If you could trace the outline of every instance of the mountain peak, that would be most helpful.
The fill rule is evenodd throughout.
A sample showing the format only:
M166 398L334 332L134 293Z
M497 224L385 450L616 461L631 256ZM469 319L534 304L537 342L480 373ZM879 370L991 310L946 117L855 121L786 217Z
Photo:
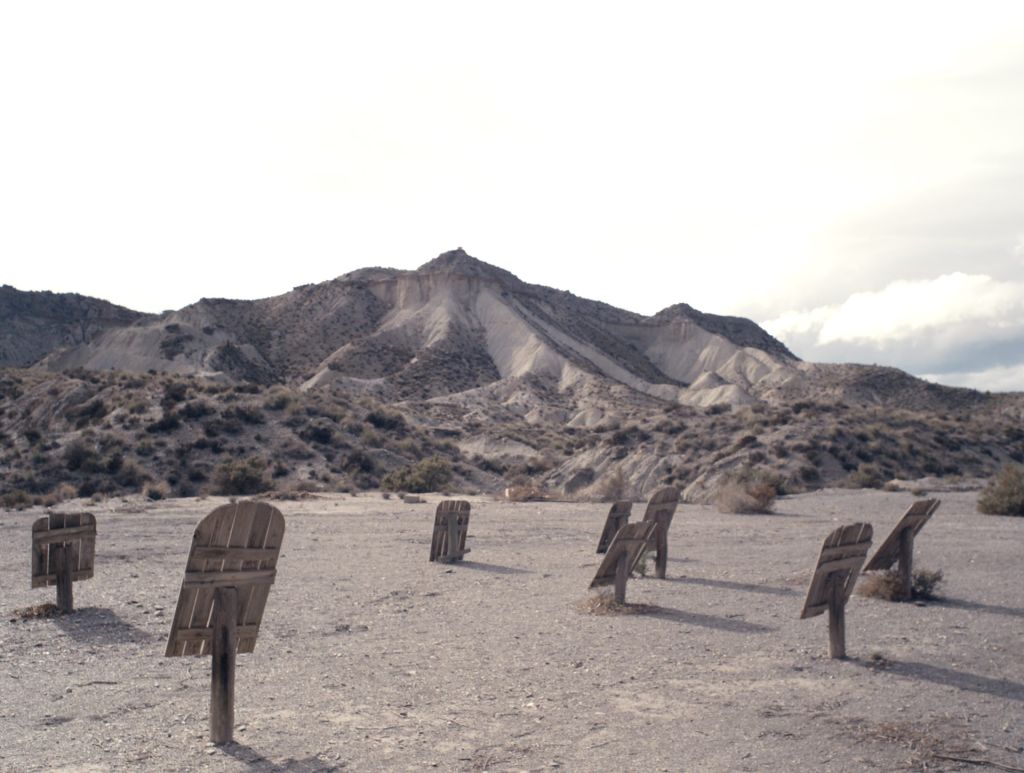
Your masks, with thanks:
M442 253L435 258L419 267L417 271L423 273L448 273L494 280L518 282L517 278L508 271L480 260L468 254L462 247Z

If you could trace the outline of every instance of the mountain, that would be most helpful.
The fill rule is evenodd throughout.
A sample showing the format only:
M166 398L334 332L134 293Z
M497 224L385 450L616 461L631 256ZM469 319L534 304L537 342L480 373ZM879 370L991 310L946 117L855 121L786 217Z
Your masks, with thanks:
M130 325L148 316L101 300L77 294L21 291L4 284L0 289L0 366L26 367L61 347L88 344L105 331Z
M986 475L1008 459L1024 460L1024 436L1006 432L1024 417L1021 395L993 396L928 383L893 368L805 363L750 320L706 314L680 302L649 317L526 282L459 249L441 255L412 271L370 267L270 298L251 301L204 299L177 311L148 316L80 296L2 290L0 308L6 321L2 365L21 367L0 378L0 430L13 444L0 464L9 488L38 495L68 481L85 490L113 490L160 483L176 494L208 490L228 459L252 459L281 486L372 488L429 455L442 456L463 488L495 491L513 483L579 496L644 495L666 482L684 487L691 500L707 500L724 474L751 467L766 469L791 490L841 482L861 485L926 475ZM86 464L79 458L83 443L91 451Z
M174 373L247 380L267 384L300 381L308 389L337 383L390 400L421 399L461 392L504 380L538 376L570 391L596 379L620 385L649 396L682 404L747 403L797 377L799 361L783 345L748 320L704 314L682 303L648 317L544 287L526 284L510 273L473 258L460 249L443 254L414 271L363 269L321 284L304 286L278 297L252 301L204 299L181 310L111 328L51 354L41 364L54 372L79 367L96 370Z

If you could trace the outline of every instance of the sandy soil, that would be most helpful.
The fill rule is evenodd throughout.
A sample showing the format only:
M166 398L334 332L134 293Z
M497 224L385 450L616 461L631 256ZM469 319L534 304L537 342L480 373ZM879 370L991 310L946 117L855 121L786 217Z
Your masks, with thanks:
M147 502L134 498L91 506L99 525L96 577L76 585L74 616L10 622L19 608L54 600L54 591L29 589L29 528L38 511L0 513L0 770L410 771L415 770L728 771L985 770L947 757L995 761L1009 769L1024 768L1024 519L977 515L974 493L942 493L943 505L916 541L916 566L945 571L944 600L920 606L853 597L847 611L849 661L827 659L827 619L798 620L806 582L824 536L838 524L866 519L875 525L876 546L912 499L908 493L829 491L782 499L774 516L731 516L687 504L679 509L670 536L668 580L632 579L628 601L657 607L638 614L596 615L585 610L606 505L501 503L473 498L469 561L453 567L427 562L435 496L418 505L366 494L277 503L289 526L255 654L238 657L236 745L208 746L209 659L162 657L193 527L220 499Z

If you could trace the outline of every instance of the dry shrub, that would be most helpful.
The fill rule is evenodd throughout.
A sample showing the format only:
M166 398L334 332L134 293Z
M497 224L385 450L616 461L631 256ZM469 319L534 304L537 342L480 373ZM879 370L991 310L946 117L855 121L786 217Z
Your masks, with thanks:
M614 592L610 590L604 590L589 595L577 604L581 612L598 615L630 614L643 614L651 611L656 608L643 604L620 604L615 601Z
M781 482L777 475L766 471L748 467L743 467L722 476L715 497L715 503L719 512L737 514L764 514L772 512L775 499L778 495Z
M14 619L18 619L23 620L49 618L62 614L59 608L54 603L45 603L13 610Z
M894 570L886 570L882 572L863 574L856 588L858 595L890 601L919 600L931 600L936 598L938 586L943 582L943 572L939 570L918 569L912 572L912 587L910 599L903 599L902 594L902 585L898 572Z
M1024 516L1024 465L1008 464L1003 466L980 493L977 505L978 511L985 514Z

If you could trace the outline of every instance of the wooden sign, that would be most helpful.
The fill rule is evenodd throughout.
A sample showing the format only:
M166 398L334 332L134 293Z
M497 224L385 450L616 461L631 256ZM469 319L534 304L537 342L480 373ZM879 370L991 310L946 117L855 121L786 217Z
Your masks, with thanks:
M210 726L213 743L229 743L233 738L235 655L253 652L270 588L274 580L285 527L284 517L277 509L263 502L244 501L217 507L196 526L166 650L166 657L213 655Z
M679 490L671 485L660 489L654 493L649 502L643 520L656 523L657 527L652 535L653 546L656 551L655 578L664 579L666 575L668 552L668 541L667 536L680 496Z
M601 554L606 553L608 547L612 539L617 531L628 522L631 513L632 501L616 501L612 506L608 514L598 545L596 553Z
M448 563L461 560L470 550L466 546L470 509L470 502L462 500L443 500L437 507L430 551L430 561Z
M829 611L830 658L845 658L845 606L851 594L871 543L873 531L871 525L866 523L857 523L837 528L827 536L823 543L800 617L804 619Z
M909 600L912 596L913 545L915 537L937 509L940 503L939 499L927 499L914 502L893 529L869 562L864 566L864 571L887 570L898 560L901 589L900 597Z
M35 588L57 585L57 605L61 612L68 613L73 612L73 582L92 578L94 573L96 526L95 517L89 513L51 513L35 521L32 528L31 587Z
M626 524L616 532L590 586L594 588L614 584L616 603L624 604L627 579L647 547L658 525L654 520Z

